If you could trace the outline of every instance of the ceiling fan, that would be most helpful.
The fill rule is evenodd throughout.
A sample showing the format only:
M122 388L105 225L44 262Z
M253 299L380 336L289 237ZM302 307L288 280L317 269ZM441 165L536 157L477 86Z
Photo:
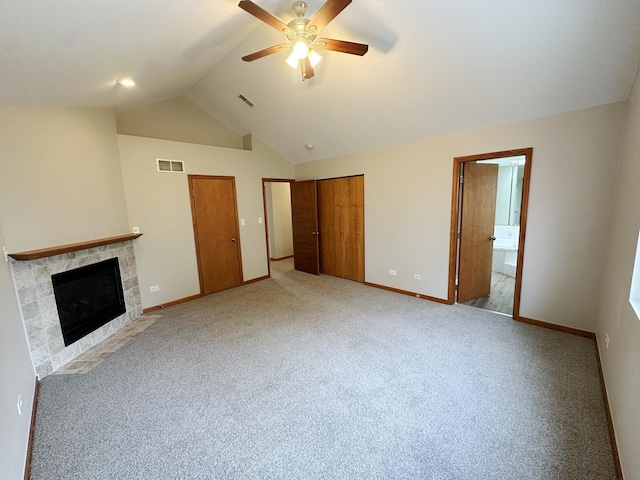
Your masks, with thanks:
M249 0L241 0L238 6L255 17L285 34L287 42L244 56L242 60L249 62L286 49L293 49L286 61L292 68L296 69L300 66L303 81L314 76L314 67L322 58L314 49L322 49L362 56L368 51L368 45L364 44L318 37L321 30L350 4L352 0L328 0L311 19L305 18L307 4L303 1L295 1L292 6L296 16L287 25Z

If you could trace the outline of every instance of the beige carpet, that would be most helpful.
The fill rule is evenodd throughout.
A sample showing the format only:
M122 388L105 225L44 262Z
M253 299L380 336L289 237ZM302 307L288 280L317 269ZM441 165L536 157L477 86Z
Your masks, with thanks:
M357 283L325 276L318 277L291 270L290 260L273 264L272 279L225 291L164 310L161 318L86 374L47 376L41 384L32 463L32 479L570 479L615 479L614 469L594 345L591 340L515 322L506 317L463 305L447 306L367 287Z

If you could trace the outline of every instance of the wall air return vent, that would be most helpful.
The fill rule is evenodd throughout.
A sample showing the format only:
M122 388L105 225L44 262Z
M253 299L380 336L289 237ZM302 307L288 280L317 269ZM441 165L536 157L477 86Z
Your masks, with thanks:
M157 159L157 172L181 173L185 173L184 165L184 161L161 159Z

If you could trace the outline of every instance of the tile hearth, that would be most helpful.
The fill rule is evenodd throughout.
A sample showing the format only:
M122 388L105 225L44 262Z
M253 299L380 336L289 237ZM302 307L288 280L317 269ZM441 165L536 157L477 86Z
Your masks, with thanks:
M53 373L54 375L81 374L87 373L95 368L107 358L119 350L154 323L162 315L143 315L130 323L110 337L104 340L91 348Z

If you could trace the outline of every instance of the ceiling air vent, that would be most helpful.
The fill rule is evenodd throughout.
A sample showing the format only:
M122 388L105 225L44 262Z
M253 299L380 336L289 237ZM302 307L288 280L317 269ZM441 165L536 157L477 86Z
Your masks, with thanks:
M161 159L157 159L157 171L160 172L181 173L185 173L184 165L184 161Z
M247 98L243 95L241 93L238 97L245 103L249 106L252 107L254 106L253 102L252 102Z

